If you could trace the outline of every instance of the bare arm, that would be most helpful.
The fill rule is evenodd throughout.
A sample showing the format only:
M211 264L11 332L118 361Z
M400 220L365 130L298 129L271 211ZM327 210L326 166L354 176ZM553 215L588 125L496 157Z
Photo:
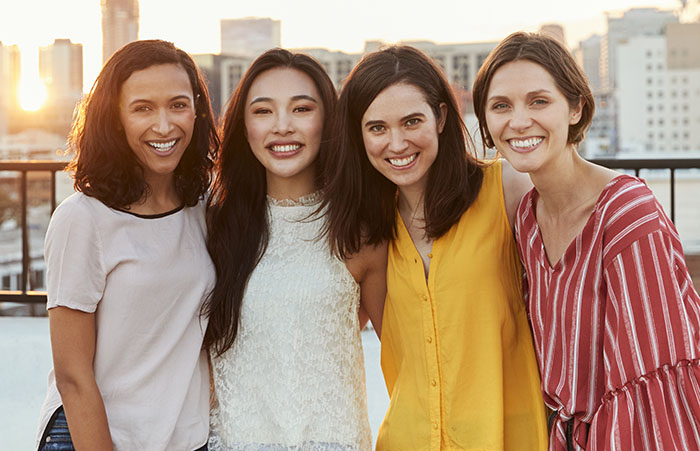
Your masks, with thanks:
M517 208L522 198L533 186L532 182L528 174L519 172L514 169L507 160L502 159L502 180L504 201L509 222L512 228L514 227Z
M363 313L368 316L378 337L381 338L382 318L386 293L386 271L388 246L386 242L375 246L367 245L362 248L359 253L346 260L347 267L360 285L361 297L360 321L363 319Z
M72 440L76 450L112 450L113 448L103 401L94 377L93 362L95 351L95 314L79 311L64 307L56 307L49 310L50 333L57 389L61 396Z

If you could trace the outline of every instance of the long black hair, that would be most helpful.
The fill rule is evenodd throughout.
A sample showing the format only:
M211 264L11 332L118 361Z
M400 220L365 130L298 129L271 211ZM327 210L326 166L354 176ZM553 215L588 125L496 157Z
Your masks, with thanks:
M231 98L223 118L222 145L215 169L215 178L207 210L208 239L207 246L215 266L217 279L214 290L203 306L203 314L210 316L204 340L205 347L220 355L232 346L237 334L241 307L247 284L251 274L265 252L269 237L266 193L266 170L254 155L247 140L244 119L246 101L251 85L260 74L274 68L291 68L306 74L313 80L320 95L324 110L324 124L319 154L316 163L316 182L320 185L321 180L319 160L327 153L330 129L327 125L334 114L338 96L332 82L321 65L310 56L281 49L273 49L262 54L249 67Z
M483 178L481 164L473 157L474 147L461 116L454 93L442 71L426 54L410 46L393 46L365 55L350 74L340 95L333 136L335 140L332 157L323 160L326 183L322 208L326 208L326 230L332 251L341 257L346 257L359 251L364 244L375 244L394 238L396 233L396 185L374 168L368 160L362 136L361 120L366 110L378 95L390 86L401 83L416 87L421 91L436 117L440 117L440 104L447 106L445 125L438 139L439 151L428 172L424 206L426 236L433 238L441 237L462 215L477 197Z

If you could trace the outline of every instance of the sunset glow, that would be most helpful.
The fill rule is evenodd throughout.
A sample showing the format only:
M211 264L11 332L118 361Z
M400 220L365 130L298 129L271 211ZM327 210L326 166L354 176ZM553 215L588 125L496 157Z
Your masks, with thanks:
M20 83L19 92L19 100L21 108L26 111L35 111L40 109L46 100L47 96L47 90L43 83L37 78L33 79L29 78L27 79L23 78Z

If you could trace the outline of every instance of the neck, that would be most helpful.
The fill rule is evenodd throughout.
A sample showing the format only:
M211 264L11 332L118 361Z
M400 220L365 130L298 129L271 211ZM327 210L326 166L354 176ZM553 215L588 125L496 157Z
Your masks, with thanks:
M289 177L289 178L273 176L268 173L266 178L267 188L267 195L277 200L292 199L297 199L312 193L317 190L313 175L313 172L306 174L301 174L297 177Z
M129 206L129 210L135 213L142 214L158 214L170 211L180 206L182 202L176 191L173 176L168 177L152 178L147 180L149 190L146 196L140 201Z
M414 222L417 220L424 221L424 203L425 189L418 187L400 187L399 190L398 204L399 212L401 213L405 223L409 220L409 222Z
M585 182L591 174L591 164L581 157L573 146L568 146L562 152L559 158L546 167L542 168L536 172L531 172L530 176L545 210L555 214L569 211L588 199L591 195L592 184Z

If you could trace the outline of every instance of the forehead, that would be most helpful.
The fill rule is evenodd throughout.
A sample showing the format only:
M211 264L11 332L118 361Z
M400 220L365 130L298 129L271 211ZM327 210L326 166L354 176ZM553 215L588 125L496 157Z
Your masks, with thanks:
M427 103L425 95L421 89L413 85L405 83L397 83L386 88L377 95L365 112L362 119L373 120L396 117L402 117L408 114L419 112L426 114L426 111L432 111L429 104Z
M320 102L318 89L310 76L298 69L286 68L276 68L268 70L258 75L251 85L247 97L247 103L258 97L263 97L275 100L284 100L294 96L303 95L311 96Z
M126 80L121 87L120 96L121 100L127 100L133 98L139 98L148 99L163 96L170 98L183 95L193 97L192 87L188 74L182 66L175 64L162 64L148 67L148 68L133 72Z
M493 75L490 83L488 96L505 95L511 95L515 93L525 93L545 89L554 92L560 92L554 79L546 69L537 63L524 59L509 62L500 67Z

